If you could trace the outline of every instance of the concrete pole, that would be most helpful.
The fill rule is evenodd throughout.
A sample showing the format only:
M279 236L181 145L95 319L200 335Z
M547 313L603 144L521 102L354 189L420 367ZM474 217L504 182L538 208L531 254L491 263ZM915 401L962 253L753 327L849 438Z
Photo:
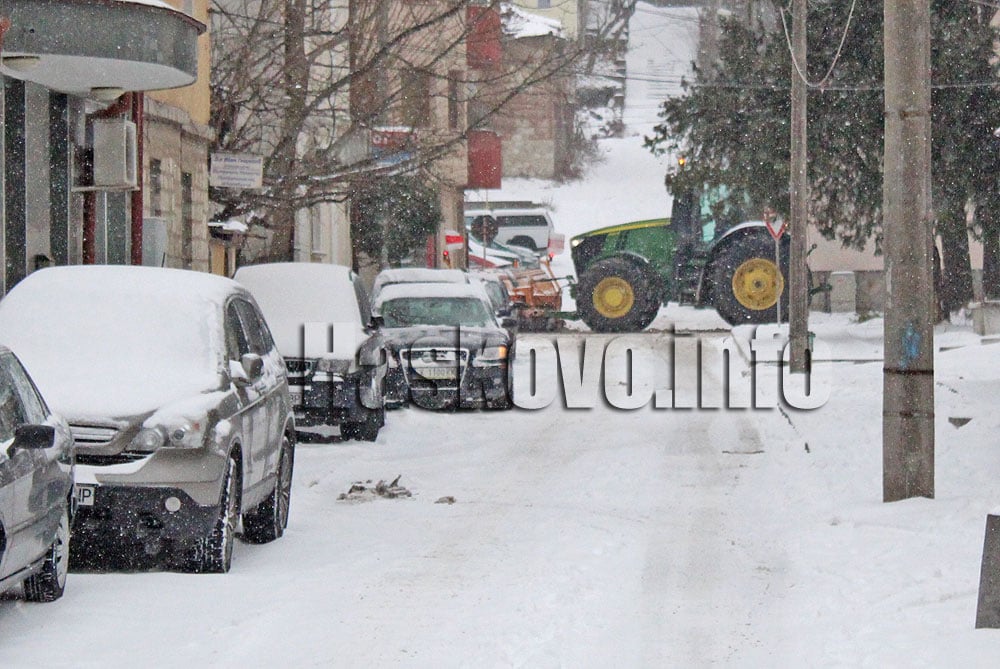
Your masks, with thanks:
M883 419L883 499L887 502L918 496L934 497L934 419L932 221L930 174L931 140L930 105L930 0L888 0L884 2L885 131L883 192L886 302L884 333Z
M807 85L800 73L807 75L807 42L806 23L807 11L806 0L792 0L792 45L793 51L791 109L790 222L789 297L790 369L793 373L805 373L809 365L808 315L808 274L806 265L809 188L807 172Z

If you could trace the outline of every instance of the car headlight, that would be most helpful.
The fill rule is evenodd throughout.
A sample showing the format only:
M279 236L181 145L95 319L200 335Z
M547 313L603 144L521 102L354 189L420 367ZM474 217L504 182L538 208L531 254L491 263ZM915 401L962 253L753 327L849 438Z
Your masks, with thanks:
M483 348L481 352L477 355L473 362L474 366L493 366L501 364L506 361L507 357L508 349L507 345L500 345L498 346L490 346Z
M205 421L184 421L171 425L159 425L142 428L133 439L128 450L134 452L150 453L163 448L182 448L187 449L200 448L204 442L204 429Z

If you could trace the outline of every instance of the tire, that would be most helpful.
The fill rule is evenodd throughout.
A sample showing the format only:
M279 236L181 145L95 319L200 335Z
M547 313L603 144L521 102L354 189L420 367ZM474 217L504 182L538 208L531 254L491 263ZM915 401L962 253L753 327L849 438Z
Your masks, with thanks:
M294 446L292 440L286 435L282 435L277 475L274 487L267 497L256 507L242 515L243 531L242 538L249 543L258 544L268 543L281 537L287 527L291 493L291 487L294 463Z
M657 281L649 270L635 262L620 258L608 258L595 263L584 272L577 285L577 307L583 321L593 330L599 332L637 332L647 327L656 316L661 304Z
M240 505L241 478L236 458L229 457L220 497L220 511L212 530L198 542L190 561L191 570L200 573L226 573L230 570L232 554Z
M383 406L376 409L362 409L363 417L361 421L346 421L341 424L341 435L344 440L355 440L372 442L376 440L381 427L384 425L385 407Z
M782 243L782 257L780 271L776 263L774 242L768 237L756 236L739 239L722 249L712 261L712 303L721 317L731 325L773 323L777 322L777 307L780 299L782 322L788 322L788 244Z
M57 600L63 595L69 569L70 539L70 517L69 504L64 506L56 536L47 552L41 571L27 578L23 583L24 598L32 602L49 602Z

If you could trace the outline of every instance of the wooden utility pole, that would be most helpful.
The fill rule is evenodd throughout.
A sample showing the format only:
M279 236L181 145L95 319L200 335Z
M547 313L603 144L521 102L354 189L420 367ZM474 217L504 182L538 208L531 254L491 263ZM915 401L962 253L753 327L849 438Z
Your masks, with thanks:
M806 0L792 0L792 62L791 111L790 218L789 299L790 368L792 372L805 373L809 364L808 315L808 273L806 269L806 252L809 192L807 169L807 36L806 29L807 5Z
M885 134L883 195L886 299L884 333L883 424L883 495L885 503L917 496L934 497L934 420L933 311L934 299L930 170L931 156L930 87L930 0L885 0L884 5Z

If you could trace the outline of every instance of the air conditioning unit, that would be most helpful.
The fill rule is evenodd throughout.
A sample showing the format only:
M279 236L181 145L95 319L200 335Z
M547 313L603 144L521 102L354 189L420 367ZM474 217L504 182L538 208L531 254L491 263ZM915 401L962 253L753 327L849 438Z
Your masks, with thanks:
M135 123L124 119L101 119L92 121L93 131L93 185L94 189L119 190L132 190L137 188L137 136Z

